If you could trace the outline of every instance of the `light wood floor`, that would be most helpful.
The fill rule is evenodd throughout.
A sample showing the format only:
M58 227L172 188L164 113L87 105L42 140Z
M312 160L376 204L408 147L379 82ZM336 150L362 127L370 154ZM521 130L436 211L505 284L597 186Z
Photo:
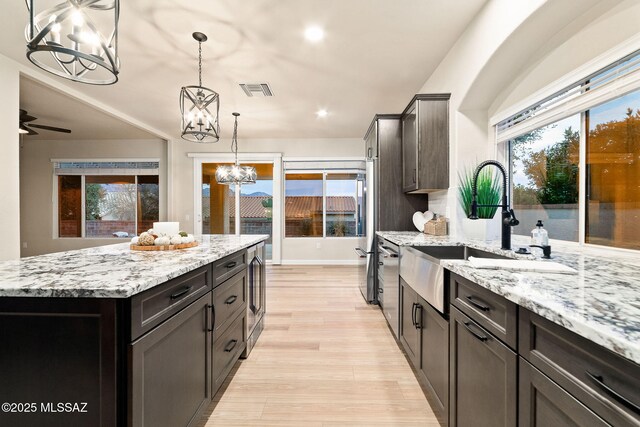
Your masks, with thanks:
M407 361L395 342L378 307L366 305L357 287L355 267L331 266L275 266L267 269L268 284L265 329L248 359L238 363L229 378L206 411L200 426L294 426L317 427L342 426L405 426L438 427L438 423Z

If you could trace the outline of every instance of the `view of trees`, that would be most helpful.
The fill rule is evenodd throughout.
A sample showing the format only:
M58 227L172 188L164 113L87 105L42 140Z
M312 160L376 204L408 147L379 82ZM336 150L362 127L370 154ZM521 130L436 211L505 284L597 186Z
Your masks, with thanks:
M579 154L579 132L569 127L563 131L563 139L539 151L533 151L530 144L542 138L542 128L534 131L517 138L513 147L513 156L521 161L526 175L531 185L527 186L520 184L514 186L514 198L517 204L529 205L538 203L543 204L572 204L578 202L578 176Z

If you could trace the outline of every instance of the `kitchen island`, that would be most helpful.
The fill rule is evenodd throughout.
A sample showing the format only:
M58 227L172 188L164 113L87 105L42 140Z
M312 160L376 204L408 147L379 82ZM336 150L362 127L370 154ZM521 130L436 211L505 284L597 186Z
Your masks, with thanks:
M534 255L522 255L500 249L500 243L457 239L450 236L435 237L416 232L378 232L378 238L400 246L400 343L417 373L442 425L484 425L596 425L640 426L640 288L636 279L640 276L640 259L633 253L553 242L552 260L576 270L570 274L476 268L466 259L440 259L437 264L445 270L444 282L445 309L438 313L402 277L403 253L410 253L415 248L466 246L486 255L525 260L540 259ZM512 247L528 247L528 238L515 236ZM441 250L423 249L426 253L446 252Z
M246 351L249 276L255 277L248 254L262 247L268 235L207 235L196 238L200 246L176 251L138 252L130 250L126 243L0 262L0 402L9 404L0 414L0 425L77 426L177 426L197 422L199 412L207 405L235 362ZM264 280L264 267L257 275Z

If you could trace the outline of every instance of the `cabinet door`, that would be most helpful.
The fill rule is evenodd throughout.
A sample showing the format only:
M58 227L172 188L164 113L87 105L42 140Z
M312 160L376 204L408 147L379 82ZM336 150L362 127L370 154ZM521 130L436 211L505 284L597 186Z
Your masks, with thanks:
M429 99L418 101L418 155L418 189L425 191L432 191L449 188L449 157L448 100Z
M451 306L450 351L450 377L451 383L450 422L452 426L495 427L516 425L517 399L517 355L487 331L456 308Z
M210 343L210 312L211 295L210 292L130 345L130 355L129 424L133 426L166 427L185 426L196 423L200 412L211 400Z
M422 306L421 327L422 331L420 369L426 381L431 396L430 403L439 419L448 420L449 382L449 322L441 316L439 312L432 307L421 298L417 301Z
M416 120L416 103L414 106L402 116L402 145L403 167L403 190L406 192L418 189L418 175L417 171L418 165L418 148Z
M400 340L414 367L419 368L420 358L419 354L420 348L420 340L421 336L419 326L419 319L416 318L419 313L418 301L418 297L415 291L400 277L400 296L402 309L400 327Z
M598 416L554 382L531 365L521 357L518 365L520 369L519 380L519 427L574 426L586 426L595 427L608 425Z

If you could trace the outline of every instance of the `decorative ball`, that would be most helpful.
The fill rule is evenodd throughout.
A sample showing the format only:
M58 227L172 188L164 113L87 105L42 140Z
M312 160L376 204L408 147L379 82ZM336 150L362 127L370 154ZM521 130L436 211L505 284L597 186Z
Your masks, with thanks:
M138 239L138 244L142 246L149 246L154 245L154 239L153 235L149 234L150 233L142 232Z
M156 239L155 238L154 245L159 246L169 245L170 243L170 238L166 236L161 236Z
M175 245L183 243L182 241L182 237L178 234L174 235L173 235L170 240L170 244Z
M131 244L136 245L138 245L139 239L140 238L136 236L131 239Z

